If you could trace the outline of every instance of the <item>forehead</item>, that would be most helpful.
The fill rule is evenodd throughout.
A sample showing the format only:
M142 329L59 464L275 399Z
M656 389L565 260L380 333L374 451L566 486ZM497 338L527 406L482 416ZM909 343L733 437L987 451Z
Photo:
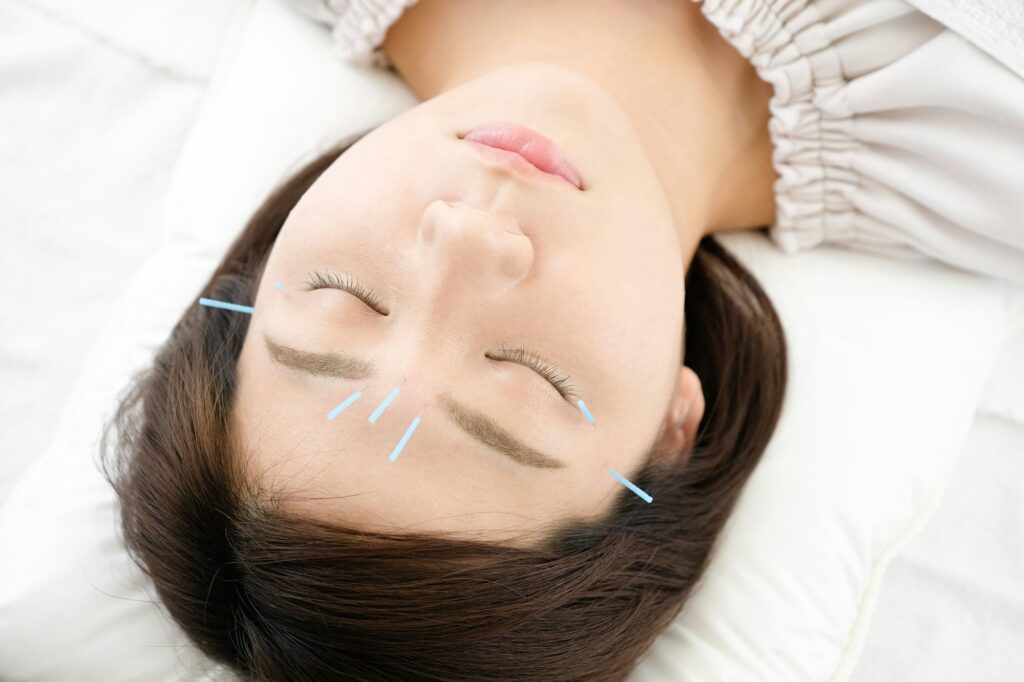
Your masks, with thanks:
M606 506L617 487L598 463L577 460L563 471L526 469L464 438L440 412L440 406L430 401L420 405L402 405L396 399L372 425L368 419L388 391L382 389L368 392L330 421L327 416L352 390L335 391L330 401L308 387L289 386L287 374L273 371L265 357L251 357L247 346L238 362L239 380L233 419L236 441L250 459L254 476L273 489L286 491L290 507L336 520L412 530L465 531L532 529L573 516L593 516ZM388 458L416 415L422 420L395 461Z

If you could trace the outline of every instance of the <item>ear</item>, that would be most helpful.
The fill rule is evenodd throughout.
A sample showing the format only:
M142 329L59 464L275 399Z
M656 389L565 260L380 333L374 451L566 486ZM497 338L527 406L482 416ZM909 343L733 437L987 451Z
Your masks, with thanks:
M697 428L704 414L705 404L701 381L692 369L684 365L680 367L675 392L663 424L663 443L666 452L681 456L680 464L684 464L692 453L692 447L696 439Z

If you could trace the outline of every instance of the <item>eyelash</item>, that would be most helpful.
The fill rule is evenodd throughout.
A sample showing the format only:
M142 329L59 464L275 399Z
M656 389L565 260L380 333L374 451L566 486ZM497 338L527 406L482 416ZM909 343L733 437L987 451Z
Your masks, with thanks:
M551 383L564 398L568 399L575 394L575 388L566 376L540 359L537 355L521 347L510 349L502 346L497 355L487 354L488 358L498 360L506 360L522 364L533 369Z
M347 275L340 275L334 272L327 272L313 271L308 274L306 282L308 290L332 288L345 291L360 299L368 306L380 314L385 316L389 314L384 307L380 298L373 290Z
M546 363L534 353L522 347L510 348L501 346L497 355L487 354L489 359L513 361L531 368L547 380L564 398L568 399L575 394L575 388L568 377ZM307 290L333 288L346 291L358 298L381 315L387 315L380 298L374 291L347 275L340 275L332 271L327 272L313 271L306 278Z

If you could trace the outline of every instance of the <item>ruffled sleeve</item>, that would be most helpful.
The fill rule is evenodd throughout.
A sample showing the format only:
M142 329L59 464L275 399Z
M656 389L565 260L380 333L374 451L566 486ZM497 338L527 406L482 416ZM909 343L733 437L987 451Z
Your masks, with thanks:
M780 177L775 182L776 222L769 227L769 236L784 252L793 253L829 241L849 241L855 212L849 198L858 181L850 163L857 144L851 133L852 113L847 106L842 65L813 2L760 0L738 2L734 0L703 0L701 11L757 70L761 78L773 85L774 95L770 101L769 131L773 142L773 163Z
M406 8L414 4L417 0L286 0L297 9L310 18L331 28L335 51L342 60L353 65L387 68L391 66L390 60L380 48L388 30Z

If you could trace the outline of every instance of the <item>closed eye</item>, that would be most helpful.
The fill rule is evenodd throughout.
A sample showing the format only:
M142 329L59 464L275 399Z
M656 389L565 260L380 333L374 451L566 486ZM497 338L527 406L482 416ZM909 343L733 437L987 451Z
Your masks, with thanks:
M485 356L493 360L514 362L531 369L544 379L564 398L571 401L576 395L576 390L568 375L555 367L536 354L522 347L512 348L502 346L497 353L489 353ZM375 292L347 274L341 274L331 271L311 271L307 276L306 291L328 288L343 290L360 299L369 307L382 316L388 316L389 312Z
M307 274L306 291L328 288L338 289L347 292L363 301L369 307L383 316L388 316L389 312L382 302L379 296L370 288L364 285L347 274L341 274L330 271L313 271Z
M486 357L496 360L508 361L523 365L533 370L555 388L564 399L571 400L576 396L575 388L567 375L545 361L536 354L521 347L511 349L502 346L497 353L487 353Z

